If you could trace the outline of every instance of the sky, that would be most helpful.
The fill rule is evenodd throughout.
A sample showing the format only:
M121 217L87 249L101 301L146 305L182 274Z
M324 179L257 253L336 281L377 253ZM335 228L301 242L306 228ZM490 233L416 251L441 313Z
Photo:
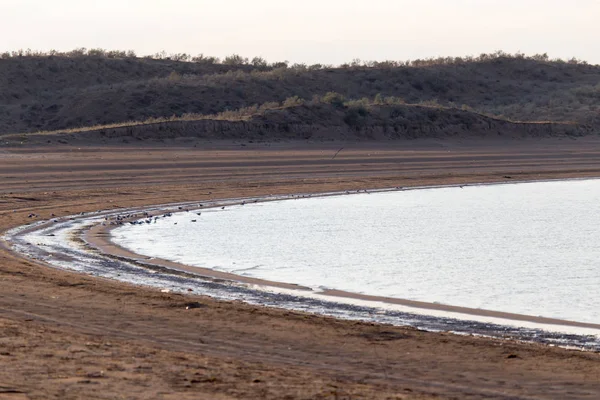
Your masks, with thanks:
M86 0L0 0L0 51L23 49L64 51L79 47L118 50L135 50L138 55L152 54L164 50L168 53L201 54L222 57L235 53L247 57L261 56L270 61L339 64L355 59L370 60L409 60L428 57L476 55L501 50L511 53L520 51L526 54L547 53L552 58L576 58L600 65L600 0L316 0Z

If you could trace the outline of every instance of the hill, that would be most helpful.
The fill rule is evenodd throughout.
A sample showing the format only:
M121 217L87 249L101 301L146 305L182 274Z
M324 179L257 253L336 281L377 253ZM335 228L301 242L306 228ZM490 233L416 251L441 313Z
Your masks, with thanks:
M591 127L575 123L547 122L519 122L496 118L466 110L430 105L394 103L393 99L369 101L365 99L358 101L345 101L340 94L329 93L322 97L305 103L297 98L282 105L278 103L268 103L260 107L251 107L215 115L189 115L159 120L151 120L52 132L3 135L1 143L61 143L65 144L88 143L108 144L113 143L167 142L196 139L253 141L304 140L322 141L339 140L381 140L461 137L501 137L582 136L593 132Z
M7 56L0 60L0 134L61 130L89 126L126 123L130 121L144 121L150 118L183 118L187 115L213 115L258 104L273 102L282 103L291 97L308 101L334 91L348 99L393 97L409 104L428 103L452 109L467 110L501 119L523 121L569 122L592 127L600 126L600 67L576 61L549 60L544 56L508 55L501 52L476 58L455 58L406 62L357 63L337 67L275 64L233 58L226 63L207 58L174 57L158 59L133 57L121 54L111 58L105 55L76 54Z

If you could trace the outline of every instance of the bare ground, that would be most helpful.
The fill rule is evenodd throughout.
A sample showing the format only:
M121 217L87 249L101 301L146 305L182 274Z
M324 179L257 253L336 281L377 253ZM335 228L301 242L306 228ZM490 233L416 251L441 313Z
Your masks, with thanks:
M47 268L0 248L0 399L159 398L215 398L425 399L534 398L600 398L600 355L536 345L347 321L246 305L238 302L218 302L205 297L177 295ZM242 196L432 184L590 176L600 176L600 140L592 138L489 141L415 141L360 144L293 144L236 146L230 143L208 144L198 148L151 147L49 147L0 148L0 230L31 221L27 216L33 212L45 217L117 207ZM198 308L185 309L188 302L198 302Z

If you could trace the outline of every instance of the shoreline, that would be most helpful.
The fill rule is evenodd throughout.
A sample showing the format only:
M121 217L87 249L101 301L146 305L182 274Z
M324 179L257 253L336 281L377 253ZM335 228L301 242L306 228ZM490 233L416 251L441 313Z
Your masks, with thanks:
M357 300L373 304L378 303L407 307L410 313L412 308L416 314L431 311L455 314L466 319L469 316L491 318L495 320L504 320L515 323L524 322L545 326L585 328L600 331L600 323L581 322L550 317L538 316L444 304L397 298L356 293L333 288L315 292L311 288L296 284L249 277L215 270L210 268L192 266L161 258L150 257L136 253L116 244L110 240L110 231L119 227L119 225L105 225L97 224L84 232L82 237L86 243L106 255L133 260L144 265L161 267L174 271L188 273L211 280L225 280L250 285L255 285L265 288L293 290L302 293L320 294L334 301L338 299ZM475 186L534 183L545 182L591 180L600 178L586 177L581 178L532 180L503 182L474 182L466 183L461 186ZM409 190L417 190L456 187L460 185L444 185L370 189L372 193ZM230 205L240 204L242 199L218 199L211 205L201 210L217 208L226 202ZM177 210L178 204L172 207L161 205L148 205L147 207L155 210L159 209L163 212L180 213L186 211ZM339 192L335 193L314 193L308 196L313 198L350 195L354 193ZM297 199L299 195L293 195L287 198L258 200L258 202L279 201Z
M0 387L12 388L30 398L62 398L74 393L83 398L116 398L127 392L131 398L148 398L160 393L166 398L330 398L507 399L597 398L600 391L600 347L594 338L577 337L577 345L571 348L559 347L574 335L552 335L523 343L521 334L537 337L538 329L509 330L486 323L453 325L462 330L489 326L495 337L464 332L453 335L443 328L430 333L419 329L421 322L431 327L435 320L420 319L414 326L393 326L389 320L406 317L400 312L370 313L372 309L340 305L325 316L296 310L297 299L289 295L266 295L270 304L289 303L285 309L229 300L227 284L214 282L193 286L195 292L185 295L105 278L47 266L43 262L24 258L0 246ZM49 145L34 148L22 147L0 151L0 231L4 231L36 221L85 214L92 217L96 210L142 209L149 204L170 204L227 199L314 192L341 192L359 188L461 184L476 181L504 181L600 177L600 138L588 137L574 139L450 140L339 144L311 144L281 143L271 146L233 143L208 144L206 148L136 147L105 146L80 148ZM166 287L190 288L180 275L165 281ZM203 290L221 286L225 295L217 299L206 296ZM343 319L345 311L365 315L360 321ZM319 310L328 305L321 300L311 300L310 309ZM128 271L114 263L112 274ZM63 225L75 228L84 224L68 221ZM332 161L333 155L344 145L348 146Z

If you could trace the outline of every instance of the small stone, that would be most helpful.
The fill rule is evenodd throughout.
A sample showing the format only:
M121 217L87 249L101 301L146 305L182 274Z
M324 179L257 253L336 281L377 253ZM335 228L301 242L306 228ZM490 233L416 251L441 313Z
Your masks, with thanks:
M203 304L198 302L191 302L186 304L186 310L193 309L202 308L207 307Z

